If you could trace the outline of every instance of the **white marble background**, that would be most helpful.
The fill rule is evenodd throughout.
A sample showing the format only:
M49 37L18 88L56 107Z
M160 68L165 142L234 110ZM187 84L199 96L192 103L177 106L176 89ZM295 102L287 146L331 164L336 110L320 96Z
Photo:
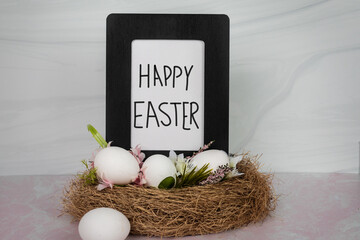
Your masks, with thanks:
M63 174L72 174L83 169L79 160L88 157L97 144L86 130L86 124L91 123L104 133L105 125L105 18L110 13L225 13L231 18L231 46L230 149L233 153L244 149L263 154L262 160L267 168L277 172L357 172L359 161L360 115L360 0L331 1L317 0L255 0L211 1L199 0L177 1L173 0L85 1L22 1L0 0L0 175Z

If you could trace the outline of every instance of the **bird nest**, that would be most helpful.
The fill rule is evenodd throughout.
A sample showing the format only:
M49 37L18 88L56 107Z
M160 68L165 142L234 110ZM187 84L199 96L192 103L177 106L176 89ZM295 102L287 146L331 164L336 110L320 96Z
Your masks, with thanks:
M189 235L198 235L221 232L264 220L275 208L276 200L272 186L272 174L259 172L259 166L258 157L246 154L236 167L243 175L227 179L219 183L206 185L167 190L131 185L98 191L95 186L86 186L82 180L78 178L73 179L65 189L63 200L63 213L72 215L78 221L84 214L93 209L101 207L108 207L116 209L123 213L129 220L131 224L131 234L138 235L169 237L177 237Z

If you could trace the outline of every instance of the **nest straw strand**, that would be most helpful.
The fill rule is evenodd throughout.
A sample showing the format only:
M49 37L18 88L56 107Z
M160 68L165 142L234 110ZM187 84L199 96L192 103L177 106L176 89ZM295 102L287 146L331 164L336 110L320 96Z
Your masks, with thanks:
M189 235L198 235L221 232L264 220L275 208L276 200L272 187L272 174L258 172L259 167L258 156L252 156L245 154L242 161L238 163L237 169L245 175L228 179L216 184L166 190L130 185L97 191L95 186L85 186L83 181L77 178L72 180L65 190L63 200L63 212L72 215L75 220L80 220L83 215L94 208L103 207L109 207L119 210L128 218L131 224L131 234L138 235L169 237L177 237Z

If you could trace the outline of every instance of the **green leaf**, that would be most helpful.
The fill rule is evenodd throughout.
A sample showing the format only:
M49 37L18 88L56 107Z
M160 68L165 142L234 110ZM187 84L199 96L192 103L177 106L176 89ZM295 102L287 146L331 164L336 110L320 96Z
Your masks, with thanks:
M212 170L207 168L210 166L209 165L208 163L198 170L195 170L198 168L193 168L190 172L186 172L186 166L183 173L181 177L177 177L176 182L175 188L189 187L192 186L197 185L202 181L208 178L208 177L211 173Z
M175 178L171 176L168 177L161 181L161 182L158 186L159 189L168 189L172 188L175 184Z
M88 124L87 127L89 132L91 132L91 133L96 141L97 141L102 148L106 148L108 144L105 140L91 124Z
M96 170L96 168L89 168L89 166L86 160L83 160L81 161L86 168L86 170L84 172L77 175L80 179L84 180L84 184L85 186L97 184L98 182Z
M87 161L84 159L81 161L88 171L88 169L89 169Z
M89 185L94 185L98 183L96 171L96 168L90 168L92 169L87 169L87 170L80 174L78 174L78 177L83 180L84 180L84 185L88 186Z

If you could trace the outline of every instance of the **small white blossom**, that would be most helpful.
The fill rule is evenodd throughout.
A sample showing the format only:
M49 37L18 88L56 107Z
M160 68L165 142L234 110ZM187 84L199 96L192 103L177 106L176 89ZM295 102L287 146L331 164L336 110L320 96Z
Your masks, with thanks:
M243 156L241 155L236 155L238 156L230 157L229 162L230 160L230 162L229 166L233 168L236 168L237 163L241 161L242 161Z
M240 173L236 167L237 163L241 162L243 159L243 155L237 155L233 157L230 157L229 162L230 163L229 166L233 169L232 171L228 173L227 177L233 177L243 175L243 173Z
M178 176L184 173L185 168L186 168L186 172L188 172L190 166L189 165L187 159L184 158L184 154L175 155L177 154L172 150L169 153L169 157L173 162L176 168Z

